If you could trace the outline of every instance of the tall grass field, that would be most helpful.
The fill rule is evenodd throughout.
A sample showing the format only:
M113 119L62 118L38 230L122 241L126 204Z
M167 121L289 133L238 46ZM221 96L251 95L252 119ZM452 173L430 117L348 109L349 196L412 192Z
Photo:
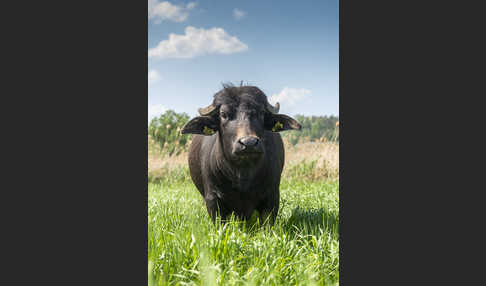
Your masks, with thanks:
M338 144L330 142L310 142L300 143L295 146L286 142L286 162L280 186L280 205L279 214L274 226L261 225L254 219L244 222L233 219L228 223L214 225L209 218L203 199L191 180L187 164L187 152L172 156L163 155L149 139L148 229L148 243L149 285L339 285L339 149Z

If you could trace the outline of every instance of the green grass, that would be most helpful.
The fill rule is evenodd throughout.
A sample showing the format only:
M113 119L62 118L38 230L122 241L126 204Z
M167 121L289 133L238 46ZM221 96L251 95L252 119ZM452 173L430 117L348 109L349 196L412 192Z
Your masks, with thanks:
M315 180L310 181L294 176L282 180L279 216L274 227L253 225L233 220L224 225L213 225L208 215L201 196L188 176L186 167L170 172L156 180L149 180L148 191L148 238L149 284L154 285L337 285L339 281L339 213L338 182Z

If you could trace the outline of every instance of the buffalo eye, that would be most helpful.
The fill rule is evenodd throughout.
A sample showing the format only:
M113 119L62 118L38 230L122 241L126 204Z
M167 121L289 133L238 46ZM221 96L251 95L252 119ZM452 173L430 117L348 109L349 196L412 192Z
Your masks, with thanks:
M222 110L220 114L221 118L226 119L228 118L228 114L225 112L223 111Z

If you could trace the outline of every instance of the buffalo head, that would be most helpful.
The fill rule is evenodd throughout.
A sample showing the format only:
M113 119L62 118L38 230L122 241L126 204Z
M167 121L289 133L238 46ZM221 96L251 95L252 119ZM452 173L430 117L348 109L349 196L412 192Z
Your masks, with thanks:
M293 129L300 130L301 126L295 119L283 114L278 114L279 108L279 102L273 107L268 101L266 96L259 88L252 86L225 86L222 90L215 94L213 101L209 106L198 109L200 116L194 118L187 123L180 132L183 134L199 134L207 136L217 136L222 147L226 158L235 163L246 163L255 162L259 159L264 156L265 151L264 144L264 131L278 132Z

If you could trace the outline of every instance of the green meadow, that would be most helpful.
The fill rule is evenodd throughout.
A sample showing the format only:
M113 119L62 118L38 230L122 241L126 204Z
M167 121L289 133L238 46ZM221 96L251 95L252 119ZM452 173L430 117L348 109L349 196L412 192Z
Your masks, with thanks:
M337 178L321 178L314 173L319 171L316 161L309 162L303 161L287 167L283 175L280 188L281 195L279 214L275 226L261 225L254 218L246 223L232 219L229 223L213 225L210 219L201 196L191 181L187 166L159 168L158 172L149 173L148 198L148 241L149 285L339 285L339 186Z

